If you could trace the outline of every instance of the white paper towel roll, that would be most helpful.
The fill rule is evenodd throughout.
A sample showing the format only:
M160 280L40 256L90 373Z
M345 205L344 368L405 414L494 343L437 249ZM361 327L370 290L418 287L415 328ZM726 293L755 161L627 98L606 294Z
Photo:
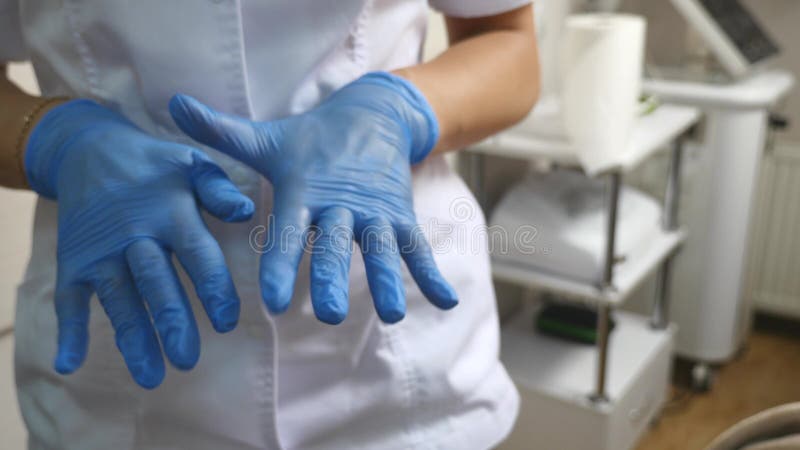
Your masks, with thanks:
M569 137L578 150L578 157L587 172L591 173L606 167L615 154L625 151L635 117L641 85L646 21L640 16L617 14L583 14L570 16L566 21L561 65L562 81L562 102L564 126Z

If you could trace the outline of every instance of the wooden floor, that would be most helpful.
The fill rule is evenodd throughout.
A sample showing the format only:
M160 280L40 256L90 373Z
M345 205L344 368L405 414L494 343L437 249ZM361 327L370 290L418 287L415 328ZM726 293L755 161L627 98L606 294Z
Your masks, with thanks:
M734 361L721 368L716 374L712 391L703 394L693 393L683 387L673 387L673 397L660 419L638 445L637 450L700 450L724 430L742 419L770 407L790 402L800 401L800 324L776 321L766 318L760 318L743 351Z

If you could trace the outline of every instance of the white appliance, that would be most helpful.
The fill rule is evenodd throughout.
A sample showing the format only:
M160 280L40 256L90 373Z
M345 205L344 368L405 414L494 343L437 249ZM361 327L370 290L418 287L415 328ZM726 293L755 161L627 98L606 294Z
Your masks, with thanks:
M684 191L681 199L680 222L690 230L686 244L675 258L670 292L672 309L670 315L680 329L677 338L677 353L702 363L721 363L730 359L739 348L749 328L752 308L743 294L750 220L762 153L765 146L767 123L770 109L789 92L794 83L794 75L784 71L767 71L728 85L720 85L680 81L646 80L643 86L645 91L670 102L702 107L706 117L703 135L684 157Z
M705 43L725 70L734 77L739 78L751 72L753 68L762 64L776 55L779 51L778 47L745 6L737 0L672 0L673 4L686 20L702 37Z

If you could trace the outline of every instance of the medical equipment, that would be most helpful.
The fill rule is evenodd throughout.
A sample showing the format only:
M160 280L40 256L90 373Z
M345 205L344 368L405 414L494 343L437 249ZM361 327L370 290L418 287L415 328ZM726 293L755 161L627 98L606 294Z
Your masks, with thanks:
M738 0L672 0L672 3L685 19L702 37L705 43L716 57L718 61L731 76L741 78L779 53L778 46L742 3Z
M342 323L348 311L348 293L351 245L354 238L361 247L372 297L379 317L390 324L404 318L406 309L400 257L404 259L414 280L429 300L441 309L450 309L458 303L455 292L439 273L429 244L417 223L412 203L410 166L422 161L437 143L439 123L425 98L409 81L385 72L374 72L363 76L334 93L318 107L304 114L272 122L256 122L216 112L190 97L178 95L170 102L170 110L177 124L191 137L228 154L253 168L272 182L274 195L274 223L261 259L261 285L263 299L270 310L277 313L286 311L292 297L298 266L303 256L311 222L316 225L311 262L311 295L315 313L321 321L331 324Z
M526 264L493 256L492 272L495 279L554 294L558 297L591 305L598 310L597 347L592 348L532 332L530 323L536 307L527 307L503 327L501 358L520 388L523 400L518 426L508 442L511 447L517 442L530 448L588 449L624 449L632 447L647 425L659 412L667 391L675 327L654 328L652 322L664 321L665 290L657 294L652 318L615 311L617 326L612 338L609 331L611 309L621 305L654 272L664 286L669 279L671 257L685 238L685 231L679 227L674 213L678 199L683 136L699 119L699 112L693 108L664 105L637 120L626 149L607 158L593 175L604 178L605 182L572 183L608 190L602 202L602 220L596 221L583 232L598 239L602 252L601 264L587 265L594 277L588 280L565 273L570 263L555 265L564 271L555 274L529 263L537 260L546 265L546 255L527 257ZM652 216L649 222L653 228L646 244L621 258L622 222L628 222L619 203L625 201L622 177L672 141L673 145L667 200L660 223ZM533 118L470 149L471 183L477 191L483 186L483 155L494 155L581 168L574 145L557 133L542 134L528 126ZM542 214L550 205L536 206L545 195L543 191L537 196L527 195L527 208L521 208L524 194L517 194L516 215L534 228L542 218L531 211ZM560 112L557 104L545 104L531 115L557 124ZM566 226L566 214L559 212L560 218L542 229L553 231L553 226ZM510 209L499 206L496 223L513 224L503 212ZM568 251L581 246L565 241L556 250ZM542 250L546 241L534 240L534 249ZM558 204L554 211L564 208L561 201L550 199L549 204ZM549 186L544 175L541 186ZM525 192L525 182L517 192Z
M191 147L156 139L144 133L119 114L88 100L74 100L52 108L38 123L30 135L25 156L25 169L31 187L41 195L58 200L58 270L54 305L58 318L58 352L54 364L57 371L64 374L73 372L81 366L87 354L90 294L96 292L116 332L116 342L134 379L143 387L153 388L162 382L166 373L157 331L168 359L176 367L189 370L197 363L200 352L199 332L192 312L171 260L173 251L191 278L215 329L225 332L235 328L239 315L239 300L220 248L207 229L198 209L197 202L218 218L229 221L244 221L254 213L254 205L205 154Z
M751 315L749 300L743 296L750 219L762 152L764 148L770 110L786 95L794 84L794 75L784 71L772 70L762 72L728 85L666 80L645 80L644 90L668 101L702 108L706 114L706 122L698 143L688 143L684 163L688 179L681 203L681 220L691 230L684 250L676 257L670 296L671 316L680 329L676 346L677 353L698 362L697 386L707 386L710 376L706 364L724 362L733 357L741 345L749 327Z

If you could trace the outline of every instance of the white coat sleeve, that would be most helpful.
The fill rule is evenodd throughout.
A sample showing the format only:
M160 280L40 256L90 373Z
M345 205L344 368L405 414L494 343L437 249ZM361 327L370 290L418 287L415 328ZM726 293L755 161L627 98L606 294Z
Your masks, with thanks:
M0 0L0 64L10 61L17 61L27 59L27 54L22 35L20 23L19 4L19 0Z
M429 0L429 3L432 8L441 12L446 16L466 18L489 16L498 14L530 4L533 0ZM555 0L558 1L567 1L565 0Z

